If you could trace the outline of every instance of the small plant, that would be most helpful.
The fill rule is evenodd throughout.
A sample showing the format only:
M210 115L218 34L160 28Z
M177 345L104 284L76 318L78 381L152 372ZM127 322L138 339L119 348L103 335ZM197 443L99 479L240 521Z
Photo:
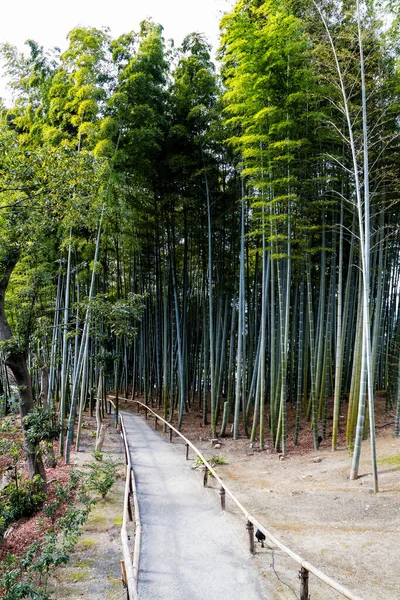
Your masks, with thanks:
M10 440L6 438L2 439L0 439L0 456L3 455L8 455L11 450L13 446L13 442Z
M76 469L73 469L70 473L70 478L68 486L69 491L74 491L77 489L78 485L81 475Z
M46 533L42 539L31 544L24 556L17 556L9 553L2 564L2 575L0 575L0 592L2 600L19 600L25 598L35 598L35 600L49 600L54 596L47 591L49 575L54 567L68 562L69 556L81 534L81 528L87 518L92 507L95 502L87 496L84 486L78 486L81 475L78 471L73 470L70 475L70 481L65 485L55 484L55 500L44 505L43 510L45 514L52 522L52 528ZM83 505L79 508L75 505L69 506L63 515L64 506L71 504L76 496ZM0 517L0 527L4 527L4 518Z
M88 490L99 493L103 499L104 499L116 480L116 474L117 464L108 458L107 460L101 462L91 463L86 465L89 470L86 474L85 481Z
M19 414L20 408L20 403L19 394L15 392L12 392L7 401L7 409L9 413L14 414Z
M223 456L217 454L211 458L211 460L210 464L212 464L212 466L217 465L221 465L226 464L226 458Z
M3 432L11 432L12 427L11 422L12 421L8 418L4 418L3 422L1 423L0 430Z
M53 526L54 526L60 506L60 502L59 501L55 501L53 502L44 504L43 509L45 516L51 520Z
M26 439L30 450L35 451L42 441L51 442L58 438L60 429L56 421L56 415L54 409L35 408L29 412L29 414L24 417L23 421L26 428Z
M2 600L21 600L25 598L34 598L38 600L49 600L53 596L47 592L48 581L51 570L62 564L66 564L81 534L81 527L88 517L93 502L89 502L82 510L72 506L56 523L55 529L47 533L41 541L33 543L22 558L8 553L5 561L7 568L4 572L0 582L3 593Z
M103 459L103 454L98 450L94 449L91 454L95 459L96 460L101 462Z
M223 456L217 454L217 455L212 456L210 457L206 457L206 460L211 467L213 467L217 465L221 465L226 464L226 458ZM204 463L202 459L198 456L197 456L192 465L193 470L194 469L204 467ZM209 474L212 475L212 474L209 470Z
M77 489L79 480L79 473L74 469L70 474L70 479L68 484L64 486L55 483L55 499L53 502L45 503L43 509L45 516L51 520L53 528L60 514L63 505L72 502L74 498L76 489ZM81 490L84 495L85 490Z
M10 482L2 491L0 497L0 507L1 505L0 517L2 520L2 527L0 530L0 534L3 535L8 526L20 518L31 516L41 508L46 498L45 494L42 490L42 486L43 482L40 476L35 476L32 480L28 479L17 480L18 478Z
M17 482L18 476L18 465L22 448L22 442L18 440L13 441L6 439L2 439L4 440L0 440L0 456L2 455L7 456L8 470L13 472L8 474Z
M54 468L57 464L57 460L54 454L53 447L53 441L58 438L60 429L57 423L55 410L53 408L49 409L35 408L28 413L23 419L23 424L25 428L25 437L28 451L33 453L37 457L45 455L47 466Z
M5 395L0 395L0 416L4 416L7 414L6 411L7 399Z

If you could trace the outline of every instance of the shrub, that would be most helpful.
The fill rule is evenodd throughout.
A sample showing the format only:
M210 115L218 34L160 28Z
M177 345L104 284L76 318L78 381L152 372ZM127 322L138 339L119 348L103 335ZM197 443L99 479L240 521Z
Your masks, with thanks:
M11 420L7 417L6 417L1 424L0 429L3 432L11 432L12 428Z
M4 572L0 582L4 595L1 597L5 600L21 600L25 598L34 598L38 600L49 600L52 596L47 591L47 585L50 573L53 568L67 563L81 532L81 526L86 521L91 507L91 502L82 509L71 507L64 516L57 521L57 531L49 531L42 540L33 543L23 557L8 554L5 561L7 568Z
M19 394L16 392L12 392L10 396L8 398L7 405L7 409L9 413L14 414L19 414L20 410L20 401Z
M35 408L28 413L24 418L23 421L26 428L26 438L30 451L36 452L41 442L50 442L58 438L60 430L56 420L56 415L54 409Z
M102 498L105 498L108 492L116 480L116 474L117 464L108 459L102 462L91 463L86 465L89 470L86 474L85 481L88 489L100 494Z
M53 528L60 514L62 506L68 503L72 503L75 495L75 492L78 486L79 474L76 470L72 470L70 474L70 479L68 484L64 486L55 483L55 500L44 504L43 509L45 516L51 520Z
M2 491L0 495L0 534L3 535L8 526L13 522L22 517L29 517L39 510L42 506L46 498L45 494L42 490L42 486L43 482L40 476L36 476L32 479L24 479L11 481Z
M6 396L4 395L0 395L0 416L5 416L6 414Z
M221 465L226 464L226 458L223 456L216 454L218 455L215 455L210 457L206 457L207 462L213 467L216 465ZM204 464L201 458L197 456L193 463L192 468L198 468L203 466Z
M6 556L2 565L2 575L0 575L0 592L2 600L19 600L25 598L35 598L35 600L49 600L54 596L47 591L47 585L50 572L54 567L67 562L81 533L81 525L85 522L94 503L85 493L84 487L80 485L78 497L82 505L78 507L74 505L68 507L64 513L60 510L62 504L71 504L77 496L78 485L81 474L74 469L70 475L70 481L65 485L55 484L55 500L44 505L43 511L53 522L53 528L46 533L42 539L31 544L24 556L10 554ZM0 527L2 524L2 517L0 517ZM23 485L25 489L25 481Z
M55 502L46 503L44 504L43 509L45 516L51 520L53 526L54 526L60 506L60 502L58 501L53 501Z
M98 461L102 461L103 457L103 455L100 451L95 449L94 451L93 449L92 456Z

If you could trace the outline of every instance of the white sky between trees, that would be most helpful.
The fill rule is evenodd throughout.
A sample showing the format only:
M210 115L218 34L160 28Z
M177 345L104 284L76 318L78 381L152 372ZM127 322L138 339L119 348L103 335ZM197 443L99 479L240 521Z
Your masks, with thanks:
M215 51L218 44L219 21L223 13L229 11L233 6L235 0L114 0L110 2L105 0L72 0L63 3L52 0L15 0L15 2L7 2L2 6L0 22L0 43L8 42L18 47L20 51L24 51L24 44L27 39L33 39L46 49L57 46L63 51L67 46L66 36L70 30L79 25L99 28L103 26L109 27L113 38L132 30L137 31L141 21L149 17L164 27L164 36L166 40L173 38L177 47L186 35L194 31L204 33ZM8 100L10 97L0 64L0 96Z

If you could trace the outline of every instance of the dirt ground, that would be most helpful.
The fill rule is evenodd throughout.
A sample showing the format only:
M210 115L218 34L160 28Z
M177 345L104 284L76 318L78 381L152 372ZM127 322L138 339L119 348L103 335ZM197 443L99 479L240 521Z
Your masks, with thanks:
M297 451L290 443L288 456L284 459L267 444L266 450L261 452L256 447L250 448L249 440L244 438L234 441L229 437L217 439L221 448L215 449L208 428L202 428L198 415L185 415L183 433L208 457L218 454L226 459L226 463L217 467L220 476L248 511L284 543L294 551L365 600L400 600L400 544L400 441L393 438L392 428L383 426L390 416L381 417L377 440L377 452L379 464L379 494L373 494L369 441L364 441L358 480L349 481L351 457L343 445L334 454L329 449L329 440L322 442L320 451L315 452L304 442ZM97 599L103 597L119 600L127 596L121 585L120 562L121 558L120 537L124 483L121 470L121 476L105 500L99 500L84 528L84 533L68 565L57 570L51 582L51 588L57 600ZM299 598L298 566L277 548L258 546L255 560L262 574L275 590L270 600L282 600ZM84 429L82 451L73 455L73 461L79 466L88 460L94 444L92 419L86 417L88 427ZM123 463L122 439L111 424L106 435L104 452ZM343 598L310 574L310 600L333 600ZM226 517L231 527L241 536L246 535L243 517L227 498ZM219 489L211 477L207 491L219 504ZM185 450L182 440L174 435L173 444L182 444L182 458L184 462ZM123 409L134 410L130 401ZM168 443L168 434L159 433Z
M393 438L392 427L381 426L378 431L377 452L379 463L379 494L373 494L369 440L363 443L359 474L359 478L353 482L349 478L351 457L344 447L332 454L328 441L322 443L318 452L303 447L295 452L293 448L284 459L270 447L262 452L250 447L248 439L233 440L228 437L219 439L220 448L216 450L206 428L202 429L197 417L187 418L182 431L208 458L218 453L226 458L226 464L217 467L218 472L246 509L287 546L346 587L366 600L400 600L400 547L399 543L400 523L400 441ZM298 566L276 548L258 546L256 560L263 575L274 584L277 593L271 600L295 598L299 596ZM310 600L334 600L342 597L310 574ZM244 528L244 523L227 497L227 518L231 520L232 527ZM211 477L209 493L215 494L215 501L219 502L217 487ZM173 443L183 443L178 437ZM387 414L380 421L388 420Z
M98 496L96 504L92 510L87 521L83 527L83 533L67 565L57 568L54 573L49 585L49 590L56 600L98 600L103 597L112 600L119 600L126 599L126 591L122 588L120 563L122 556L120 538L120 533L122 522L123 503L125 483L123 466L125 463L121 436L117 432L110 417L110 422L102 451L104 457L108 457L121 465L118 470L118 478L104 500ZM81 452L71 452L71 463L80 468L87 462L94 460L90 453L94 450L95 438L93 434L96 428L95 419L85 415L85 427L82 431Z
M335 453L320 451L309 455L289 457L283 461L275 454L257 453L242 454L229 443L223 445L222 454L227 458L227 464L219 467L217 471L249 512L290 548L366 600L395 600L400 598L399 542L400 524L400 444L390 436L379 437L377 448L380 464L379 475L380 491L378 495L373 494L368 442L364 443L359 480L349 480L350 458L345 449ZM282 553L275 553L275 567L281 578L297 590L296 567L290 560L283 560ZM310 578L311 599L339 597ZM259 549L259 559L265 576L271 575L272 553L267 549Z

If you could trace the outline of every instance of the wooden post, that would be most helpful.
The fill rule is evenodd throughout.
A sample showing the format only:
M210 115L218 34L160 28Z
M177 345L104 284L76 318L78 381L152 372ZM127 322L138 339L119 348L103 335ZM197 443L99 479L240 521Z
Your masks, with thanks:
M309 572L306 568L302 567L299 573L300 585L300 600L310 600L309 591Z
M137 403L137 413L141 412L140 411L140 405L141 404Z
M205 466L204 465L203 472L204 470L203 481L203 486L206 487L208 483L208 468Z
M121 570L123 586L125 588L127 588L127 577L126 573L125 562L123 561L121 561Z
M145 411L145 418L147 421L148 417L148 411L146 406Z
M224 512L225 511L226 499L226 493L224 487L221 487L220 490L221 508Z
M171 444L172 442L172 437L173 431L171 427L169 430L169 440Z
M128 457L127 448L124 442L123 446L124 445L125 461L126 467L128 464ZM125 475L126 477L126 472Z
M154 428L154 430L157 430L158 426L158 419L159 418L155 417Z
M133 521L132 503L132 491L128 496L128 505L127 507L128 511L129 521Z
M254 524L249 521L248 520L246 527L247 530L249 535L249 546L250 552L253 556L255 554L255 550L254 533Z
M186 444L186 460L189 460L189 444Z

